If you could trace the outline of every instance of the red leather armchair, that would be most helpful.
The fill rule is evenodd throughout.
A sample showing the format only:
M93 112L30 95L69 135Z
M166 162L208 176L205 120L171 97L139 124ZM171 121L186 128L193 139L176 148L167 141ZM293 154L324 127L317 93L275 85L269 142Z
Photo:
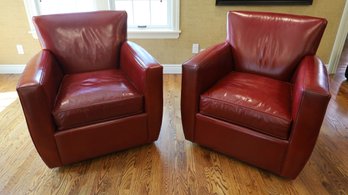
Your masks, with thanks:
M270 13L248 12L236 12L228 12L228 29L226 42L217 45L205 50L183 64L181 111L184 132L186 139L274 173L287 178L295 178L303 168L308 160L314 147L326 110L330 97L327 72L325 66L315 54L327 23L325 19L303 16Z
M38 16L33 18L40 42L42 46L42 51L30 60L18 84L17 89L32 140L39 154L48 167L57 167L155 141L158 138L162 119L163 96L162 87L162 66L143 49L134 43L126 41L127 35L127 12L115 11L94 12Z

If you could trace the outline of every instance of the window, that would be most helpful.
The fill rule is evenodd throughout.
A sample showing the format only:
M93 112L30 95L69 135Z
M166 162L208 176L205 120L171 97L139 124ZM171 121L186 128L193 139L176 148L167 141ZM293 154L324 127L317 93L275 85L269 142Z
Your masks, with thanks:
M111 6L112 4L112 9L121 10L126 10L128 14L129 19L128 21L128 25L133 28L137 28L158 27L167 27L170 22L170 11L171 5L170 7L171 0L113 0Z
M31 32L35 38L37 38L34 27L31 20L32 16L49 14L78 12L102 10L123 10L127 11L128 17L128 38L145 38L157 39L155 38L173 39L178 38L180 33L179 26L179 0L24 0L25 5L29 21Z
M109 2L111 10L126 10L128 14L128 21L129 31L136 37L141 37L145 32L149 38L161 37L164 38L178 38L180 32L179 29L179 0L110 0Z

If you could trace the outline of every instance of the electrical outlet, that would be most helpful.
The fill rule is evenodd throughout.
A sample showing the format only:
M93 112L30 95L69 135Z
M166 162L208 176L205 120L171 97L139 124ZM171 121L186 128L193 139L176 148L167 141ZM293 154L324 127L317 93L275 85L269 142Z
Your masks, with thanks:
M198 43L194 43L192 46L192 53L195 54L199 53L199 44Z
M18 54L22 55L23 53L24 55L24 50L23 45L19 44L16 45L16 46Z

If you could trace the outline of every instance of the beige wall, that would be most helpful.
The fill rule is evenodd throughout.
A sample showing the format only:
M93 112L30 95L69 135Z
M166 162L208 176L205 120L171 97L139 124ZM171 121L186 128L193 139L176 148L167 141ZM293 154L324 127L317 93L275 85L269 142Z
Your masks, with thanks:
M199 43L202 49L223 41L226 35L226 14L228 10L248 10L261 11L280 12L325 17L329 22L325 33L318 51L318 55L327 63L332 49L345 1L343 0L314 0L312 6L215 6L215 0L181 0L181 8L180 29L182 32L179 39L169 40L133 40L144 47L160 62L164 64L180 64L192 56L191 49L193 43ZM20 64L24 63L34 54L39 51L39 45L36 39L35 41L28 32L29 28L23 3L23 0L13 0L9 1L0 1L0 11L0 64ZM16 44L23 44L26 55L18 55L16 51Z
M7 1L1 0L0 3L0 64L22 64L26 63L28 59L40 50L40 46L37 40L33 39L33 37L29 33L29 26L28 21L25 10L23 0L13 0ZM16 44L23 44L25 55L17 55Z
M345 0L314 0L312 6L215 6L215 0L181 0L181 21L180 28L182 32L178 40L134 40L144 47L162 63L181 63L191 57L192 55L191 51L192 43L199 43L203 49L226 39L226 14L228 10L249 10L258 11L281 12L306 15L317 16L326 18L329 22L317 54L327 63L328 63L330 55L344 6Z

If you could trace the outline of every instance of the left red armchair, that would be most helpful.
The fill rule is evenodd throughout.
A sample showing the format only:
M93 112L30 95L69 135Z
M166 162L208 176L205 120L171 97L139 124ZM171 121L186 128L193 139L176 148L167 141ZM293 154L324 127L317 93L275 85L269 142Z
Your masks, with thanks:
M162 66L148 53L142 48L134 43L127 41L127 13L120 11L101 11L95 12L49 15L33 17L33 21L43 50L32 58L28 63L25 70L18 83L17 90L31 137L39 154L48 167L57 167L117 151L152 142L158 139L161 125L163 101Z

